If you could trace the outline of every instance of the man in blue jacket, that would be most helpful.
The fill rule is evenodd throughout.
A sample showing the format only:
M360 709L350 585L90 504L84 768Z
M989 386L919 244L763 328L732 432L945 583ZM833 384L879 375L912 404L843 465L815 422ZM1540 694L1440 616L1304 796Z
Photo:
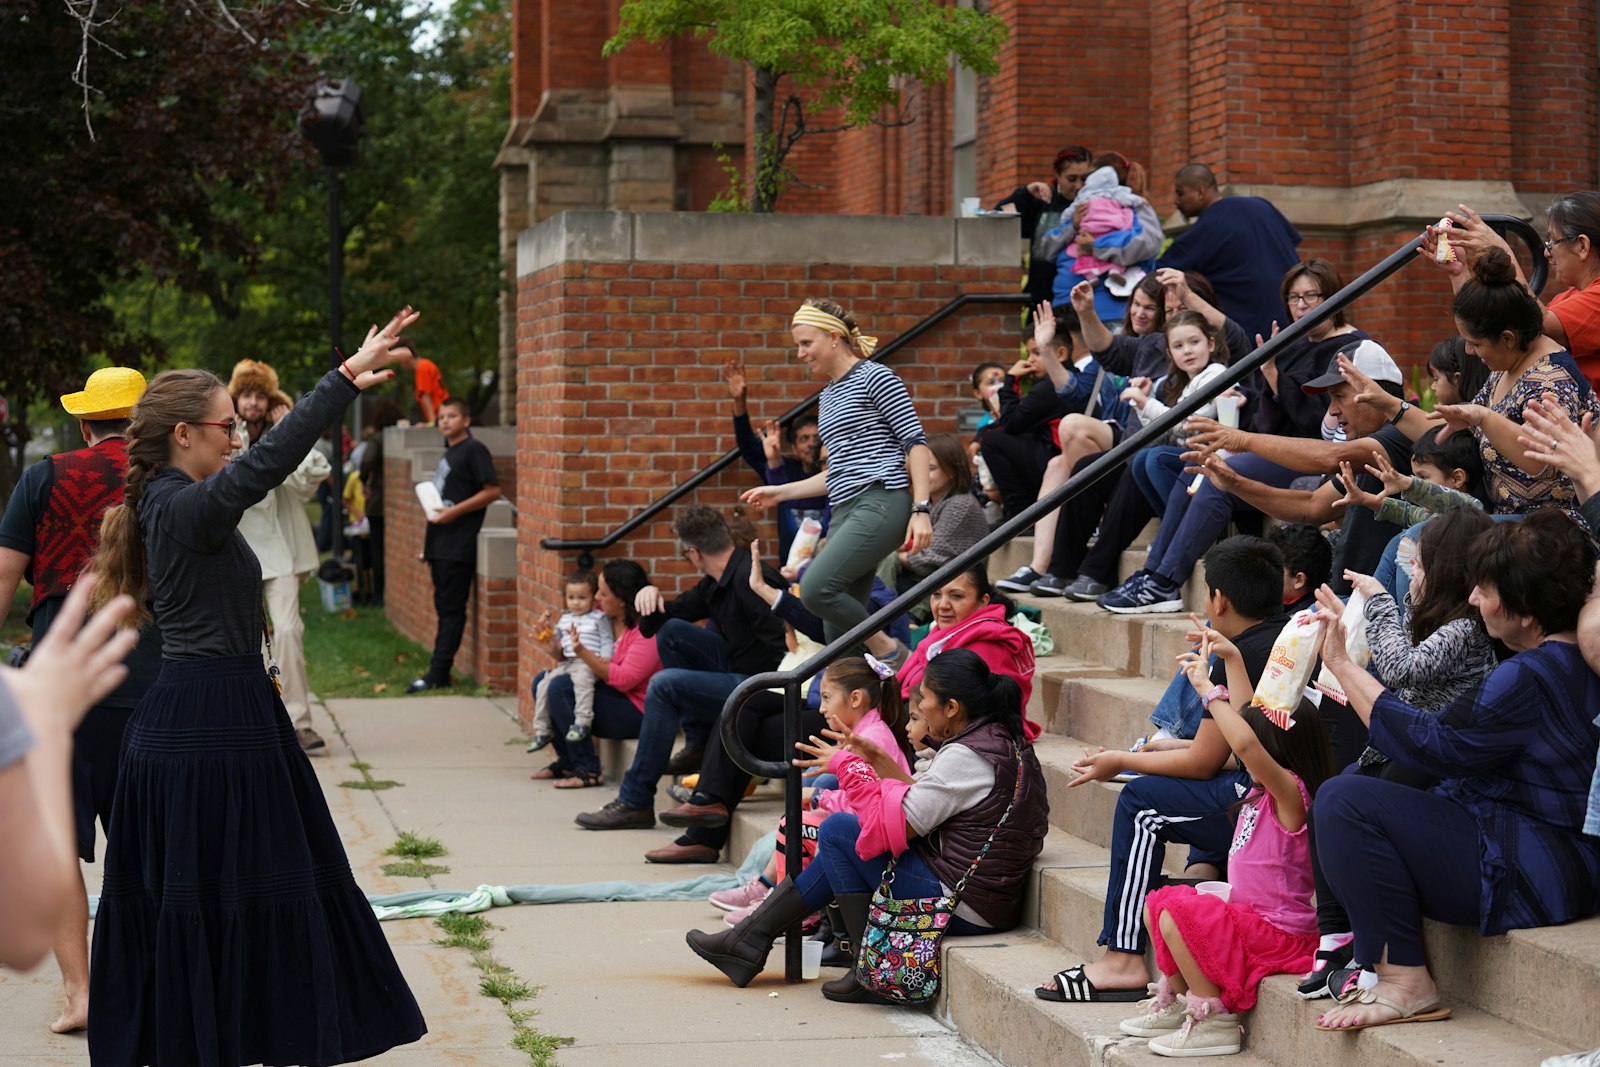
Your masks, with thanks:
M1279 295L1283 275L1300 260L1296 250L1302 236L1271 202L1258 197L1222 196L1211 169L1192 163L1176 172L1175 193L1178 209L1194 223L1175 238L1158 261L1158 266L1202 273L1211 283L1225 314L1243 328L1248 337L1269 337L1274 320L1286 327L1288 320Z

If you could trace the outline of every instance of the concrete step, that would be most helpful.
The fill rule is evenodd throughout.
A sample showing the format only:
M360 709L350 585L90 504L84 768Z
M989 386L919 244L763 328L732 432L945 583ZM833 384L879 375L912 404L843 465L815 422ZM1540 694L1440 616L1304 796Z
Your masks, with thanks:
M1137 615L1124 615L1108 612L1091 603L1080 603L1060 598L1019 597L1017 601L1036 607L1053 637L1056 653L1073 661L1078 667L1105 668L1104 673L1151 678L1166 683L1176 670L1176 656L1189 648L1183 636L1192 627L1187 612Z
M946 950L941 1011L966 1039L1009 1067L1148 1065L1171 1062L1148 1051L1146 1041L1121 1035L1117 1023L1135 1013L1131 1004L1069 1005L1040 1001L1032 989L1081 956L1038 934L1017 931L995 938L951 939ZM1245 1017L1245 1051L1227 1062L1243 1067L1259 1065L1304 1065L1337 1062L1348 1067L1433 1067L1440 1064L1536 1065L1546 1056L1573 1050L1571 1046L1533 1036L1471 1006L1457 1005L1452 1019L1442 1023L1381 1027L1346 1036L1315 1031L1314 1020L1329 1002L1303 1002L1293 995L1293 977L1274 977L1262 984L1258 1006Z

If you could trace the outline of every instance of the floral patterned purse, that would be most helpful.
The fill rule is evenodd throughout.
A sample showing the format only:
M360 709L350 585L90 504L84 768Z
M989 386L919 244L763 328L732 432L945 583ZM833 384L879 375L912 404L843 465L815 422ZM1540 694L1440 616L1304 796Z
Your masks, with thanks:
M977 857L950 894L934 897L895 899L890 892L895 872L895 859L891 856L881 883L873 895L857 959L857 978L863 987L886 998L910 1005L929 1005L937 998L940 982L940 944L966 886L1009 817L1020 794L1023 776L1022 754L1017 747L1017 780L1011 800Z

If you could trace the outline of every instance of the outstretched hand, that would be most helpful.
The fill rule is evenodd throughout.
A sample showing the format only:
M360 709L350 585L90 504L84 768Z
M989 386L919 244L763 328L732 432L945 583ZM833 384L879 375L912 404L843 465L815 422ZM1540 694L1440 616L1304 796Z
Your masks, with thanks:
M747 379L744 365L740 356L732 356L725 362L723 370L723 377L728 387L731 398L735 401L744 401L747 396Z
M1040 352L1045 351L1053 345L1056 337L1057 325L1052 306L1048 301L1042 301L1036 306L1033 323L1033 337Z
M1387 485L1381 493L1370 493L1359 488L1352 465L1347 461L1341 461L1339 465L1340 479L1344 489L1344 495L1333 502L1333 507L1346 508L1354 506L1365 507L1376 512L1388 494Z
M360 349L344 362L344 366L353 376L353 383L361 390L394 379L395 371L387 369L395 360L394 345L405 329L411 326L421 314L407 305L381 329L372 325Z
M1592 493L1600 480L1600 446L1590 435L1592 416L1586 412L1581 422L1574 422L1569 414L1553 395L1547 394L1543 398L1530 401L1524 411L1524 424L1518 440L1531 460L1549 465L1564 473L1582 489Z

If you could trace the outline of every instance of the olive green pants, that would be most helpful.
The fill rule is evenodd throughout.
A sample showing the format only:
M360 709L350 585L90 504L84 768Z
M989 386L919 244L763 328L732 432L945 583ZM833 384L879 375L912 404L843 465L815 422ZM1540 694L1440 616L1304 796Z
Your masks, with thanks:
M824 622L825 636L830 643L868 617L867 604L879 562L904 544L911 513L911 496L908 489L887 489L878 481L852 499L833 508L826 540L802 578L800 588L801 602Z

